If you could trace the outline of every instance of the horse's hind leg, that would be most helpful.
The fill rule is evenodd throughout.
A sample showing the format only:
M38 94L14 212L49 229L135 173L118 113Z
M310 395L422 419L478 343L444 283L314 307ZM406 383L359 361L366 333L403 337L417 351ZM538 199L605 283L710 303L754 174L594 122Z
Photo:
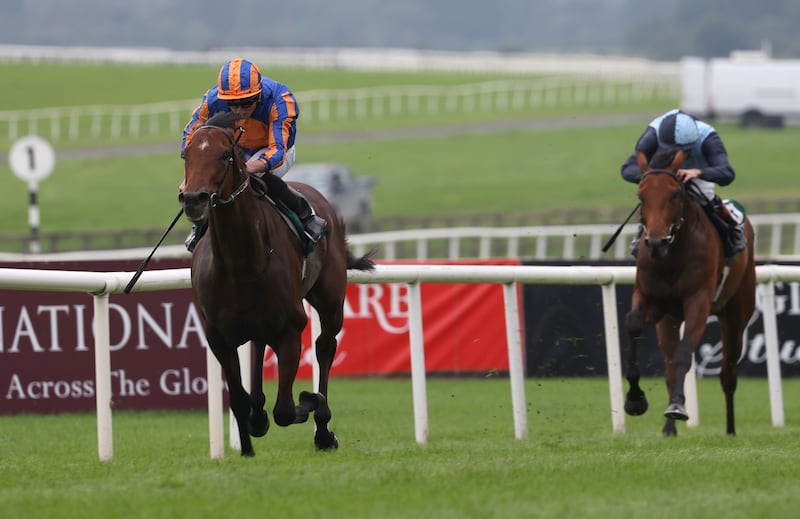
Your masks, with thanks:
M720 381L725 398L726 414L726 433L731 436L735 436L734 396L737 386L737 363L741 354L744 328L740 320L721 315L720 322L723 350L723 356L720 375Z
M637 416L644 414L648 408L648 403L644 392L640 386L640 374L637 355L638 343L642 333L643 327L643 316L641 310L637 308L628 313L626 317L626 327L629 338L628 344L626 377L629 383L629 387L624 405L625 412L630 415Z
M343 312L340 304L334 310L324 309L318 311L320 316L321 332L315 343L316 356L319 367L319 384L318 393L314 394L303 392L301 396L301 404L305 398L306 404L314 407L314 418L316 429L314 443L319 450L328 450L338 448L338 440L333 432L329 430L329 425L332 415L328 402L329 375L337 348L337 341L336 336L341 329L343 318Z
M333 432L329 430L328 425L332 416L327 397L328 393L329 374L337 344L335 336L328 340L321 336L316 342L317 360L319 364L320 373L318 394L319 396L319 403L314 413L314 419L316 427L315 439L314 440L316 447L321 450L326 450L338 448L338 440Z

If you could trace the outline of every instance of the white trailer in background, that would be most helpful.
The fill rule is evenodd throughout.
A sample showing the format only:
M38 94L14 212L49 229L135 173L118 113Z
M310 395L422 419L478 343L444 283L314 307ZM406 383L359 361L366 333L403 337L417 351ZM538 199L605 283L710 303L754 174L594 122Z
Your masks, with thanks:
M734 120L745 126L757 126L780 127L787 123L800 123L800 60L783 60L771 59L767 53L760 51L736 51L728 58L718 58L706 59L694 57L686 57L681 60L682 94L681 109L698 117L728 121Z

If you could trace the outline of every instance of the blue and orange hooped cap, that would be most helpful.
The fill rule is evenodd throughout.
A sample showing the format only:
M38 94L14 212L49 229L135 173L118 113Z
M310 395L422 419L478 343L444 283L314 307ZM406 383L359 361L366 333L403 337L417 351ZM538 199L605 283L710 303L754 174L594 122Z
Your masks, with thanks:
M261 91L261 74L257 66L249 61L241 58L236 58L225 63L220 71L218 79L218 98L222 100L231 100L242 99L258 95Z

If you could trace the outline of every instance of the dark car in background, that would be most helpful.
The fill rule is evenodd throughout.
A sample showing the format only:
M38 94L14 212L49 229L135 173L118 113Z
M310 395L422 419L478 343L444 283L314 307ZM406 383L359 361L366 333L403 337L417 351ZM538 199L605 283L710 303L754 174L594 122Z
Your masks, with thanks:
M348 232L365 232L370 230L372 225L372 187L376 182L377 178L370 176L356 176L347 166L337 163L295 163L283 178L287 181L297 181L311 185L323 194L340 216L344 219Z

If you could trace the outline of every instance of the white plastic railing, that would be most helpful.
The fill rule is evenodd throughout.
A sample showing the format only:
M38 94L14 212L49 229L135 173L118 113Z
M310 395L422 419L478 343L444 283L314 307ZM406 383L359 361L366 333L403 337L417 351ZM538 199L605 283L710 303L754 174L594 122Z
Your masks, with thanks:
M335 121L380 120L405 115L449 113L504 112L559 106L580 107L634 103L653 100L677 100L677 82L647 75L628 75L615 78L591 78L576 76L497 81L460 85L400 86L295 92L305 125ZM200 97L194 99L135 105L100 105L0 111L0 140L11 142L27 134L35 134L55 143L107 137L113 140L174 136L180 133Z
M627 224L607 253L602 253L602 247L618 228L617 224L560 225L513 227L464 227L403 230L349 235L348 240L357 255L363 254L369 249L377 246L381 259L392 261L404 259L425 260L435 258L445 258L451 260L466 258L488 259L494 257L521 258L543 260L570 260L631 259L629 249L630 242L637 229L637 223ZM778 213L768 214L748 215L756 231L756 255L773 259L790 256L800 256L800 213ZM446 255L433 255L431 251L437 245L441 248L446 245ZM411 254L405 249L413 249Z
M379 265L374 272L349 271L348 278L350 283L407 283L409 287L409 327L412 364L412 384L416 442L423 444L428 442L427 400L425 386L424 351L419 290L420 283L500 283L504 285L509 365L515 437L519 439L527 439L527 416L525 404L520 332L516 300L516 284L555 284L598 285L602 287L602 296L611 409L612 430L622 434L625 429L622 389L622 380L615 285L633 283L635 267L575 266L503 266ZM131 272L96 273L92 272L0 268L0 289L87 292L94 296L95 365L98 438L98 454L101 461L113 458L109 329L109 294L121 294L132 276ZM763 312L772 423L777 427L784 426L784 419L775 306L774 287L776 282L800 281L800 266L761 265L757 267L757 277L763 291ZM210 457L222 457L224 453L221 368L207 348L207 361ZM144 272L135 287L134 291L152 291L190 287L190 268ZM696 394L687 393L687 406L696 409Z

